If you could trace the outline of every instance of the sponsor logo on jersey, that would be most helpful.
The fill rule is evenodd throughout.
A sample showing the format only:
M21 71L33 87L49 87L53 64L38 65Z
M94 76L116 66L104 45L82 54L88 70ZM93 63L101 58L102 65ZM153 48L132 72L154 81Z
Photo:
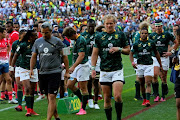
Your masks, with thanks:
M107 39L110 40L112 39L112 36L111 36Z
M165 44L162 44L161 41L157 41L156 47L157 46L162 47L160 46L165 46Z
M108 45L108 48L103 48L103 51L109 51L113 46L112 42L111 44L110 42Z
M139 55L149 55L151 53L149 52L145 49L143 49L143 52L139 52Z
M101 39L104 40L105 40L106 35L104 35L104 37L103 35Z
M48 56L52 55L52 53L48 53L49 51L49 50L46 46L43 50L44 53L42 53L40 54L44 56Z

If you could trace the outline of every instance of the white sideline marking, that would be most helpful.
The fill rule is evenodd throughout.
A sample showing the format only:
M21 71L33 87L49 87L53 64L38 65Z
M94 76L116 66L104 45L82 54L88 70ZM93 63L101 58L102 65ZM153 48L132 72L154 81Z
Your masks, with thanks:
M0 112L14 108L19 104L15 104L17 105L9 107L2 109L0 109ZM137 74L130 74L132 75L124 76L124 78L127 78L135 75ZM21 104L24 105L25 105L25 103ZM36 99L35 102L37 102Z
M19 105L17 103L16 105L2 109L0 109L0 112L14 108ZM36 100L33 102L38 102ZM21 104L24 105L25 105L25 103ZM38 101L40 101L39 99Z

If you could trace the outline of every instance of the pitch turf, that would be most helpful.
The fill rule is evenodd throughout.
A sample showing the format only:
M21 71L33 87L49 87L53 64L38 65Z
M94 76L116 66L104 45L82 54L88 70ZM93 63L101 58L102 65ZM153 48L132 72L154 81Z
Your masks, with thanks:
M136 78L135 73L131 65L129 58L129 56L123 56L123 58L124 74L126 83L124 86L122 95L123 101L123 109L122 118L126 118L131 115L135 113L135 114L136 115L128 119L133 120L175 120L176 118L176 113L175 98L173 97L165 102L158 104L155 106L139 114L136 114L138 112L146 108L142 105L141 107L142 101L135 101L134 99L135 91L134 82ZM42 100L35 103L34 109L38 114L39 112L40 116L36 116L28 117L28 119L25 115L24 104L23 107L23 111L21 112L16 112L14 108L16 105L9 104L0 102L0 120L46 120L47 108L47 100ZM103 101L99 101L100 110L88 109L87 111L87 115L82 116L78 116L74 114L61 114L59 115L61 119L62 120L106 120L103 107ZM169 81L170 74L170 70L169 69L168 78L169 93L167 97L173 95L174 91L174 84ZM112 105L113 109L112 113L113 117L113 120L116 120L114 105L114 100L112 100ZM151 97L151 101L150 99L151 104L157 104L153 102L153 97ZM161 93L161 86L160 88L160 95ZM160 84L161 85L161 82L159 82ZM54 119L55 118L51 119L54 120Z

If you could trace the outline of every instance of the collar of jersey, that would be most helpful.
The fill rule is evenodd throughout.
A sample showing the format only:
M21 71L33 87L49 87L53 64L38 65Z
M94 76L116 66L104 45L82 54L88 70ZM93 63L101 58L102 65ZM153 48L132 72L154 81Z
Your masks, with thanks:
M80 35L79 33L76 37L76 39L78 39Z
M115 28L113 32L116 32ZM106 29L104 32L108 33L107 32Z
M149 40L148 36L147 38L147 42ZM140 40L141 41L142 41L141 37Z

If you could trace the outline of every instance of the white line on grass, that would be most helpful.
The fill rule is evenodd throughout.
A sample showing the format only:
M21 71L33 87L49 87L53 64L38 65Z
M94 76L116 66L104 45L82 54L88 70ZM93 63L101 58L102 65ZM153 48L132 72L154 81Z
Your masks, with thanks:
M2 109L0 109L0 112L11 109L16 107L17 105L9 107ZM132 74L130 75L123 77L126 78L136 75L137 74ZM21 104L24 105L25 105L25 103ZM37 102L36 100L35 102Z
M0 112L14 108L19 104L16 104L16 105L2 109L0 109ZM33 101L36 102L37 102L37 100ZM21 104L24 105L25 105L25 103ZM39 99L38 101L40 101Z

